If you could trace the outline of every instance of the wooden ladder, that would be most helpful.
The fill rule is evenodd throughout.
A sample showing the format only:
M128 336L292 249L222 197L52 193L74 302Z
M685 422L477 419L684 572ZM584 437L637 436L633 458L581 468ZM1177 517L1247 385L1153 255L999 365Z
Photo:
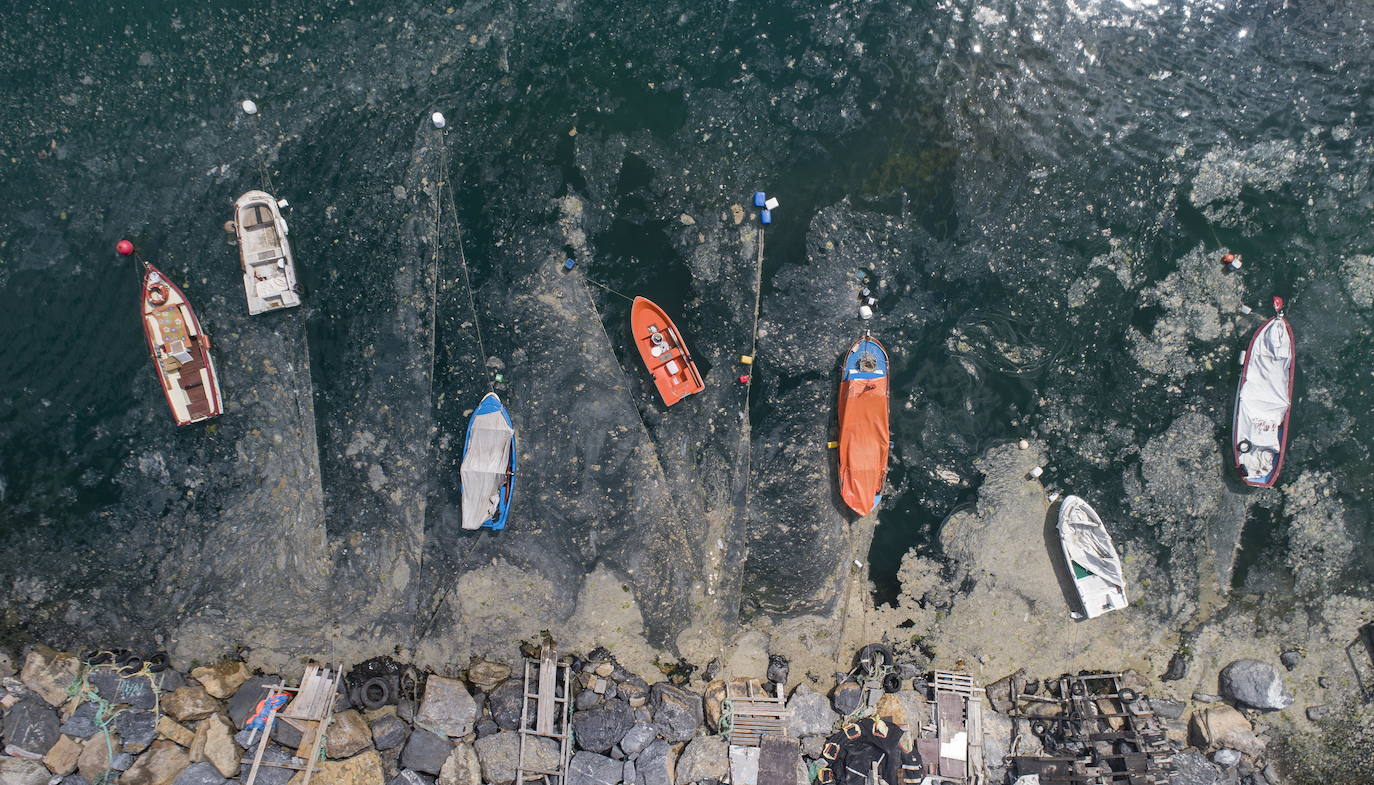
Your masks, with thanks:
M527 781L543 779L546 785L563 785L567 773L571 742L571 666L558 661L557 652L547 645L542 648L540 660L525 659L524 667L516 785L522 785ZM537 768L526 763L526 741L531 737L555 739L559 745L559 763L554 771ZM562 688L562 697L557 696L559 684ZM533 707L534 716L529 715Z
M726 684L726 698L729 702L731 715L728 734L730 745L760 747L765 736L787 736L785 721L791 716L793 710L786 708L781 685L777 686L775 695L769 695L754 679L743 685L732 682Z
M281 693L294 694L291 700L280 709L272 709L266 719L254 758L240 761L251 766L245 785L253 785L260 767L264 765L305 771L304 785L308 785L315 771L332 717L332 711L342 675L342 664L336 665L334 671L313 664L307 665L299 687L287 687L283 683L266 687L267 695ZM273 726L278 717L302 732L302 740L292 761L276 762L262 760L270 740Z

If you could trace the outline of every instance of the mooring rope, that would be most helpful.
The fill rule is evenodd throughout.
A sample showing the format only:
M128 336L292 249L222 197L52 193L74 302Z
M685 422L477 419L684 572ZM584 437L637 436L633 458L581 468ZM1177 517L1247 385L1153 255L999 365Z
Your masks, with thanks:
M494 384L490 370L487 366L487 356L471 282L471 278L463 246L461 224L457 221L458 214L452 195L453 189L448 183L447 148L444 142L444 131L439 129L440 139L441 167L441 178L437 185L439 198L435 200L440 203L437 207L441 210L443 201L446 199L455 229L457 249L464 277L466 292L475 333L478 341L480 354L479 363L489 389L494 389ZM436 235L442 237L439 222L441 214L436 217ZM439 250L436 246L436 257Z

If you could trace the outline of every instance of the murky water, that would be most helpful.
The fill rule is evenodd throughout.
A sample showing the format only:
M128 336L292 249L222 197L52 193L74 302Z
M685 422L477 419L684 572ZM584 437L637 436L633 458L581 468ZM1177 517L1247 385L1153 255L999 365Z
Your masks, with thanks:
M1374 282L1371 169L1374 164L1374 18L1362 3L1082 1L1078 2L759 4L476 3L451 7L374 2L175 8L161 4L5 12L0 29L0 171L7 198L0 225L0 550L18 556L0 575L19 588L27 571L135 574L160 536L158 516L185 505L213 517L217 466L244 460L210 428L174 429L153 380L134 316L135 271L110 251L125 236L183 285L226 354L237 336L301 330L309 353L326 508L332 521L366 517L369 476L351 420L380 406L424 412L389 438L453 446L465 403L439 397L407 375L427 365L438 389L462 389L481 378L481 358L445 338L471 330L465 297L439 297L436 312L392 323L393 260L407 257L427 216L408 214L413 161L435 133L425 118L437 107L451 118L443 160L456 210L475 290L492 293L510 286L506 253L529 228L557 220L549 200L605 181L616 200L589 238L599 257L588 273L616 291L650 295L677 314L684 330L710 341L718 315L693 308L699 295L677 238L684 225L657 205L682 200L707 217L765 187L784 202L768 235L763 310L781 270L805 263L813 217L839 202L916 227L893 235L907 264L881 285L875 330L894 350L894 459L871 569L881 599L894 596L896 562L909 546L932 550L936 525L977 488L971 461L990 443L1027 436L1049 441L1048 484L1086 496L1142 548L1159 536L1149 507L1131 501L1130 475L1145 446L1188 409L1212 418L1220 456L1236 377L1235 355L1275 294L1285 295L1299 342L1299 382L1286 480L1326 474L1351 539L1369 543L1374 425L1368 413ZM238 192L265 184L293 202L292 230L309 304L251 327L243 313L236 261L219 228ZM1255 503L1266 510L1245 533L1238 581L1283 578L1253 565L1282 560L1289 514L1274 490ZM623 367L635 370L622 332L626 303L602 291L596 298ZM1244 270L1217 283L1188 277L1227 248L1243 254ZM510 356L504 315L478 304L490 355ZM760 357L755 426L791 413L769 403L769 362ZM450 231L437 287L444 292L461 276ZM452 520L453 491L422 486L439 496L430 526ZM1367 548L1352 554L1346 569L1374 573ZM852 320L851 313L799 313L798 318ZM247 96L263 108L255 118L237 110ZM911 305L919 319L884 318Z

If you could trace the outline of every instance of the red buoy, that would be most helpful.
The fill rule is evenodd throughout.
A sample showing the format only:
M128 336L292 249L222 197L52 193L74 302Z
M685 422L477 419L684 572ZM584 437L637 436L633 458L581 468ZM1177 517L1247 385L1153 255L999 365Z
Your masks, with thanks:
M128 256L133 254L135 249L133 243L127 240L121 240L116 244L116 249L119 254L123 256Z
M746 375L740 375L738 378L738 382L741 384L746 384L750 382L750 376Z
M1222 263L1226 264L1230 264L1235 258L1235 254L1231 253L1226 253L1221 259Z
M1275 295L1272 299L1272 303L1274 308L1276 312L1282 312L1284 307L1284 302L1283 298Z

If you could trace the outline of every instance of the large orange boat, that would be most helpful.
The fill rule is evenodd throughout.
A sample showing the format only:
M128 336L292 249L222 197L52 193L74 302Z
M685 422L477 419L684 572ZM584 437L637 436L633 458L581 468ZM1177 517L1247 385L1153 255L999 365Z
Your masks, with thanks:
M150 263L145 262L140 311L146 338L167 402L178 425L184 426L220 415L223 411L220 389L210 353L210 343L182 291Z
M869 514L880 501L887 467L890 437L889 420L889 365L887 353L878 342L866 333L850 349L843 364L838 406L839 438L839 480L841 496L849 507L861 516Z
M666 405L671 406L686 396L701 392L704 388L703 382L678 329L662 309L647 298L635 297L631 310L632 334L643 361L653 377L658 390Z

